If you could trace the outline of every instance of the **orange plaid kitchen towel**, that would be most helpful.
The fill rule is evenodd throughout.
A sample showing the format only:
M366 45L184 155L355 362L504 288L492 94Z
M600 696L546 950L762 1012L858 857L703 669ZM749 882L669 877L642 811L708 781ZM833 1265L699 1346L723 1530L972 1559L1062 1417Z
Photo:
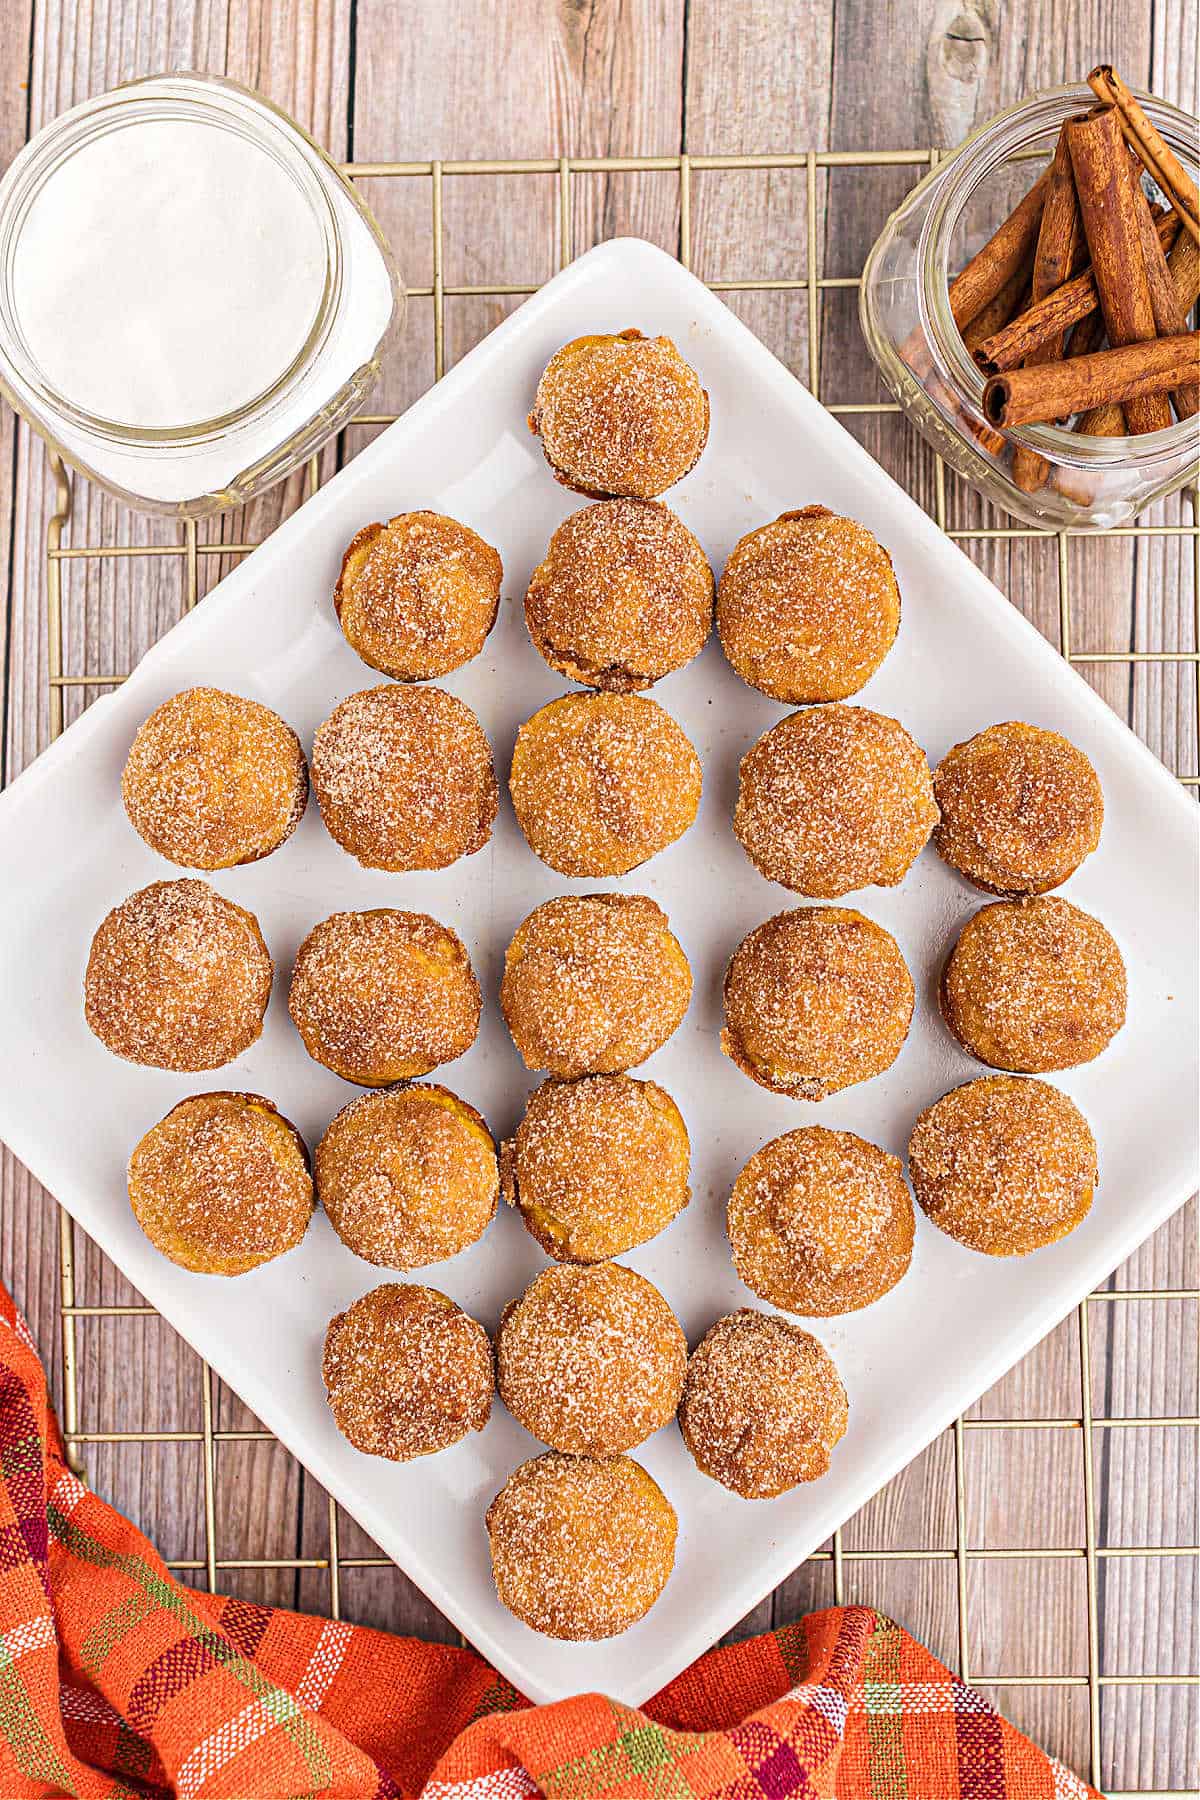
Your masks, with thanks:
M176 1582L145 1538L67 1469L36 1346L8 1295L0 1288L0 1794L7 1800L36 1796L267 1800L298 1796L362 1800L417 1794L435 1800L798 1800L1099 1800L1094 1791L1031 1744L894 1623L865 1607L836 1607L755 1640L709 1653L639 1711L593 1695L533 1708L475 1654L200 1592Z

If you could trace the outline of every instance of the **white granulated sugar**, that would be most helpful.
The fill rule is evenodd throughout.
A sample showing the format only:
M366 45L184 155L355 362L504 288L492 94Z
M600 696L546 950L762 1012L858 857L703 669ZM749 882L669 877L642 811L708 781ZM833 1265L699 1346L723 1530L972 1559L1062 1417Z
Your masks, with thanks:
M81 146L38 192L24 225L14 278L17 311L28 346L52 386L75 407L107 420L140 428L174 429L222 416L253 400L276 381L302 348L320 305L326 262L319 220L295 183L267 151L222 129L186 120L147 121L98 135Z
M368 222L333 169L265 101L229 85L165 75L83 105L51 129L63 142L33 140L0 181L0 216L17 218L12 248L12 329L4 333L3 374L16 402L84 470L149 507L175 511L213 498L229 505L230 490L272 459L282 460L334 413L375 356L395 309L392 271Z

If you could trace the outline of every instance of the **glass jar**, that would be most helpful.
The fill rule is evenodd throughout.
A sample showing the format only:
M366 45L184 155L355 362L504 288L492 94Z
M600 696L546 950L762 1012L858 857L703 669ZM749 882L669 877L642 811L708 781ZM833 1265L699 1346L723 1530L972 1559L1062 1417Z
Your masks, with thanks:
M888 221L866 260L860 295L861 328L881 376L912 423L951 466L985 497L1030 525L1095 531L1126 523L1151 502L1197 478L1198 427L1195 419L1183 420L1150 435L1113 437L1084 436L1057 424L1030 425L999 433L981 410L984 380L952 317L947 291L954 272L964 267L1034 182L1052 156L1063 121L1096 104L1089 88L1074 84L1035 94L985 124L919 183ZM1163 100L1139 96L1152 121L1189 171L1196 170L1196 121ZM1012 461L1015 446L1028 446L1049 464L1047 479L1036 492L1026 492L1013 480Z
M382 353L402 327L406 293L383 234L350 182L296 123L259 94L221 77L182 73L136 81L75 107L51 123L18 154L0 183L0 389L63 459L136 508L168 515L202 515L240 506L308 459L360 409L378 376ZM119 198L108 238L103 208L90 203L106 184ZM71 282L100 301L71 310ZM129 254L143 224L145 251Z

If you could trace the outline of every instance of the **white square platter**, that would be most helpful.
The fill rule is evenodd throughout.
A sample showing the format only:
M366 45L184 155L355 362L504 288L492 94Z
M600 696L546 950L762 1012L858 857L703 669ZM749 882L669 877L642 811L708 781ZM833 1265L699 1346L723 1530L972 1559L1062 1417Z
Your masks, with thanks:
M149 653L123 687L95 703L0 800L0 1135L143 1293L483 1653L534 1701L590 1689L640 1703L713 1642L1037 1341L1188 1195L1196 1152L1196 810L1163 767L977 569L721 303L665 253L623 239L592 250L534 296L259 547ZM162 699L195 682L222 685L276 707L305 740L345 694L379 681L342 642L330 598L345 543L362 523L429 506L463 519L501 549L506 569L501 617L481 656L444 684L476 708L492 743L503 789L517 724L567 685L544 666L526 637L520 599L555 525L582 502L554 482L524 421L542 365L570 337L633 325L672 336L711 392L712 436L696 470L666 496L720 566L739 535L784 510L816 501L865 521L893 554L904 602L899 641L859 700L902 719L935 763L953 743L998 720L1021 718L1063 730L1096 764L1107 800L1103 843L1064 890L1113 930L1130 968L1129 1023L1098 1061L1055 1078L1085 1111L1099 1140L1101 1180L1091 1215L1071 1237L1026 1259L996 1260L969 1252L919 1218L911 1272L869 1310L810 1325L835 1358L850 1395L850 1425L826 1478L771 1502L745 1503L696 1472L672 1424L637 1452L674 1502L681 1523L676 1571L657 1607L623 1638L568 1646L537 1636L502 1610L492 1590L483 1510L512 1468L539 1449L497 1402L488 1428L447 1452L400 1467L356 1453L333 1428L320 1379L320 1348L329 1316L388 1275L354 1258L319 1214L300 1249L236 1281L196 1276L171 1265L140 1234L127 1203L123 1170L132 1144L185 1093L232 1086L269 1095L313 1142L354 1090L308 1059L285 1010L291 957L310 925L334 910L392 904L431 911L463 936L485 991L485 1016L472 1051L436 1075L480 1107L498 1138L516 1127L530 1085L496 1005L504 948L523 915L551 894L612 886L652 894L665 908L694 966L695 996L684 1026L643 1068L676 1096L693 1136L693 1202L668 1231L627 1258L665 1291L693 1343L718 1315L755 1299L735 1278L723 1233L725 1199L740 1166L767 1138L807 1121L852 1129L902 1155L916 1113L949 1087L984 1071L955 1046L936 1013L936 974L959 926L982 901L927 849L898 889L866 891L850 900L895 933L917 981L918 1008L909 1040L891 1070L816 1107L767 1094L719 1053L721 977L727 957L747 929L797 900L755 873L728 829L740 754L786 710L742 685L715 645L653 691L694 740L705 767L701 817L686 837L619 883L563 881L528 851L506 800L489 847L446 871L397 876L363 870L326 836L314 806L279 854L214 878L220 891L257 911L277 968L264 1035L235 1065L185 1078L113 1059L85 1028L81 974L98 920L131 890L174 873L131 830L118 784L134 729ZM422 1275L491 1326L544 1260L513 1214L504 1209L478 1246Z

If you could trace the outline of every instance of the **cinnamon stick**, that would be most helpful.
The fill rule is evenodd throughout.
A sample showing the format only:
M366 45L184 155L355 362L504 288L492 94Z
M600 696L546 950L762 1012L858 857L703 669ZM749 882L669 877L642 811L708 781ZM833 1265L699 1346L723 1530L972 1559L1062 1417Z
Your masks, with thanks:
M1190 381L1200 379L1200 330L1171 337L1145 340L1075 358L1015 370L990 378L984 390L984 413L991 423L1005 429L1030 422L1046 422L1109 402L1123 402L1128 420L1139 399L1164 396L1183 376Z
M1155 181L1168 197L1190 236L1200 244L1200 196L1194 183L1125 83L1110 64L1100 64L1088 75L1088 84L1102 102L1114 108L1121 131Z
M1064 354L1068 357L1074 357L1091 353L1103 347L1105 335L1103 315L1096 309L1085 318L1079 322L1072 332Z
M960 331L983 311L1026 260L1033 248L1038 234L1049 174L1048 166L1013 211L949 286L949 299L952 312Z
M954 389L936 373L930 373L926 379L926 393L960 432L973 438L981 449L997 459L1003 455L1007 441L1004 436L970 413Z
M1007 323L1029 301L1032 258L1027 256L977 316L960 328L968 349ZM950 387L940 377L930 374L927 366L924 375L928 393L960 428L971 435L984 451L995 457L1001 456L1007 446L1004 437L970 414Z
M1073 428L1078 436L1117 437L1128 435L1124 409L1119 402L1107 402L1084 413Z
M1120 120L1116 107L1106 106L1067 121L1064 127L1072 162L1079 208L1095 274L1096 286L1110 344L1115 350L1156 337L1156 329L1138 222L1135 181L1125 149ZM1125 403L1126 422L1131 433L1140 434L1165 428L1172 420L1165 389L1133 391Z
M964 343L969 351L986 336L999 329L1030 302L1032 260L1027 258L1018 268L980 314L965 327L962 332ZM956 416L961 427L973 437L981 449L999 459L1006 449L1006 439L968 411L944 383L937 381L937 397L952 416Z
M1030 303L1032 262L1024 262L1017 268L997 294L977 316L961 328L964 344L971 354L985 340L1001 329Z
M1094 273L1090 264L1076 276L1015 317L1011 323L977 346L974 358L987 375L1015 367L1043 343L1058 336L1096 311L1098 296ZM1156 221L1156 231L1165 250L1175 245L1180 228L1178 220L1172 213Z
M1059 493L1080 507L1091 507L1097 497L1098 479L1094 471L1062 464L1055 471L1051 484ZM1120 403L1110 402L1090 410L1079 418L1072 428L1075 435L1097 437L1122 437L1127 435L1124 410Z
M1110 402L1089 410L1076 419L1070 429L1078 436L1118 437L1126 435L1124 409L1118 402ZM1095 499L1096 479L1094 472L1061 464L1054 472L1051 484L1062 495L1082 507L1090 506ZM1066 354L1069 359L1088 355L1101 348L1105 335L1103 316L1097 308L1080 321L1072 331Z
M1125 411L1119 402L1108 402L1083 413L1071 427L1076 434L1109 437L1126 435ZM1098 308L1079 324L1072 334L1067 356L1072 358L1090 354L1102 347L1105 335L1103 317Z
M1200 297L1200 243L1185 234L1181 233L1167 260L1167 265L1185 321ZM1189 416L1186 410L1187 402L1185 397L1184 405L1185 409L1180 416Z
M1029 303L1031 260L1027 260L1013 274L978 316L964 327L961 334L969 351L984 337L999 329ZM949 386L935 376L929 389L952 418L956 418L960 428L971 435L982 450L998 459L1006 450L1006 439L976 416L959 400Z
M1030 258L1039 227L1045 187L1049 171L1048 167L983 247L949 284L948 295L953 317L961 333L993 303ZM920 382L925 380L933 361L922 329L918 324L899 347L899 358Z
M1187 309L1183 306L1156 233L1146 198L1139 183L1135 189L1138 218L1142 238L1143 252L1156 329L1160 337L1177 336L1187 331ZM1182 384L1170 392L1179 419L1195 416L1200 407L1200 389L1194 384Z
M1062 285L1071 275L1081 257L1081 249L1085 242L1077 202L1070 156L1064 132L1060 131L1049 173L1031 277L1031 297L1035 302ZM1047 460L1031 448L1018 445L1014 452L1012 471L1014 483L1022 491L1032 493L1044 486L1051 470ZM1026 358L1026 366L1062 359L1065 333L1049 338ZM1163 275L1170 286L1163 259Z
M1086 258L1086 242L1079 213L1070 153L1061 131L1051 170L1035 254L1032 276L1033 299L1039 299L1067 281ZM1040 354L1049 346L1041 346L1038 360L1057 360L1054 354ZM1061 353L1061 337L1056 346Z
M1186 317L1200 295L1200 245L1181 230L1168 258L1168 266ZM1078 435L1112 437L1126 435L1125 412L1119 403L1110 402L1084 413L1072 427ZM1085 354L1099 346L1103 333L1103 319L1098 309L1080 324L1073 333L1068 355ZM1059 471L1056 483L1060 490L1081 504L1090 504L1093 497L1091 482L1074 481L1065 469Z
M1185 313L1189 313L1200 297L1200 246L1191 238L1181 234L1168 254L1168 265Z

